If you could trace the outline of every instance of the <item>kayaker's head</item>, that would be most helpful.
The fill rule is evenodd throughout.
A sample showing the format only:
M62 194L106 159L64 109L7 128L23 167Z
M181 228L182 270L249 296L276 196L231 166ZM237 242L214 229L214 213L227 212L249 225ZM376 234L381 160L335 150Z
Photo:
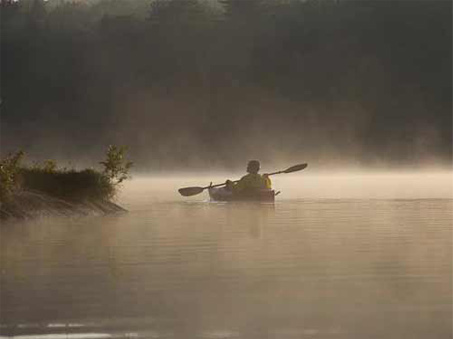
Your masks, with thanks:
M259 161L255 160L252 160L248 162L247 168L247 172L252 174L256 174L258 173L260 169L260 165Z

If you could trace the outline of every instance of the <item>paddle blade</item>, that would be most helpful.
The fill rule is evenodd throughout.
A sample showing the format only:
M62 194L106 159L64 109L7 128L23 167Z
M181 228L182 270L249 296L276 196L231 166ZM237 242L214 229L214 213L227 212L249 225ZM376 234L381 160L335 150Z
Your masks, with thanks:
M303 164L299 164L291 167L283 171L283 173L290 173L298 171L305 169L305 168L309 165L305 163Z
M182 188L177 191L183 196L191 196L196 195L202 192L203 192L204 188L202 187L185 187L187 188Z

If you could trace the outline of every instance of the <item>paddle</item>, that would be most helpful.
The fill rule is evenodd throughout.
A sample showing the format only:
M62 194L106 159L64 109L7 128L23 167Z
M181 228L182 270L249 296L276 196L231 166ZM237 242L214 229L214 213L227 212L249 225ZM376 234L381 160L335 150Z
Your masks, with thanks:
M218 187L226 185L226 183L220 183L222 184L211 185L204 187L188 187L179 189L178 192L183 196L191 196L196 195L202 192L206 189L211 188ZM286 174L291 173L305 169L308 165L309 164L303 163L305 164L300 164L290 167L285 170L270 173L267 175L274 175L284 173ZM240 180L236 180L231 183L236 183Z

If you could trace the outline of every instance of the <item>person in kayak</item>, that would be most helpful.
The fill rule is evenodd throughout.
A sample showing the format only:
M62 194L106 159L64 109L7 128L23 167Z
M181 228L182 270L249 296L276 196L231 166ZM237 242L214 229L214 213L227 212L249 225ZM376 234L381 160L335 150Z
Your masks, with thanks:
M248 174L244 176L235 184L229 180L226 181L226 187L234 193L242 193L254 191L262 189L271 189L271 180L267 174L262 175L258 173L260 169L260 162L256 160L252 160L248 162L247 169Z

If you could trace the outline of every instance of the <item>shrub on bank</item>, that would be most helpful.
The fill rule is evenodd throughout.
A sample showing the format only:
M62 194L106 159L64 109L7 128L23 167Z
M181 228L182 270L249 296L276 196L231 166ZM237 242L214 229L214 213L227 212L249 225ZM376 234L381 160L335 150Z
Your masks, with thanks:
M79 171L71 170L55 170L51 172L38 168L23 168L20 173L22 180L22 187L28 190L40 191L48 195L66 200L80 201L92 199L97 200L108 200L112 198L115 193L115 185L105 176L101 173L91 169Z
M42 165L36 164L30 167L20 165L24 154L22 151L15 154L10 154L0 161L0 201L6 201L16 191L21 190L36 191L41 192L50 196L70 201L103 200L110 200L116 194L119 184L130 177L128 173L133 163L125 161L125 147L110 146L107 152L105 161L100 162L104 167L103 171L99 171L92 169L87 169L79 171L58 168L56 162L52 160L46 160Z
M24 152L20 151L14 154L8 154L7 156L0 160L0 201L6 200L20 185L20 180L21 162L24 156Z

